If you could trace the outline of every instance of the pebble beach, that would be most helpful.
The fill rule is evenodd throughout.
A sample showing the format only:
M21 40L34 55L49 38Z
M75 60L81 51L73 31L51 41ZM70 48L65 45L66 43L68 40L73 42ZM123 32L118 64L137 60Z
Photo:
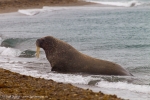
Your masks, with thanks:
M108 95L104 94L101 92L95 93L91 90L87 89L86 90L81 88L76 87L70 84L58 83L52 80L47 80L40 78L36 78L28 76L22 75L8 71L9 70L0 69L0 99L6 100L10 99L27 100L48 100L46 99L55 100L123 100L119 98L118 99L116 95Z

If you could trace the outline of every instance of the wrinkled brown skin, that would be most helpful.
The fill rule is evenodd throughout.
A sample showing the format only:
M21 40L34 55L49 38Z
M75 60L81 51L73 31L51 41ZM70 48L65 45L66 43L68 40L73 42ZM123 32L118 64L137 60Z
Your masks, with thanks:
M51 36L46 36L48 37L44 37L36 40L36 45L44 49L46 56L51 65L52 69L52 71L55 71L63 73L80 73L80 72L89 74L102 75L124 75L129 76L133 74L131 74L119 65L112 62L107 61L94 58L91 57L81 53L74 48L70 45L66 43Z

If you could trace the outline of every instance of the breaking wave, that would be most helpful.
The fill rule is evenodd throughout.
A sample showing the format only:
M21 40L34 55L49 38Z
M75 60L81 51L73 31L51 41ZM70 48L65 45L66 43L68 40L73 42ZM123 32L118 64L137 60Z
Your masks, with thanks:
M41 9L22 9L18 10L18 12L25 15L32 16L36 15L42 12L51 11L56 11L68 9L73 8L71 7L49 7L45 6Z
M130 91L143 93L150 94L150 86L148 85L138 85L130 83L122 82L114 82L100 81L102 82L98 82L96 86L104 88L111 88L115 89L128 90Z
M149 3L140 2L135 0L131 1L108 1L94 0L86 0L89 2L97 3L105 5L112 6L125 7L131 7L143 5L148 5Z
M35 50L33 50L27 49L25 45L22 45L25 43L29 40L31 39L14 38L8 38L10 39L6 39L2 41L2 39L1 39L0 54L1 55L5 56L18 57L27 57L25 58L31 57L35 57L35 52L36 54ZM30 45L30 43L26 44L29 45ZM25 49L20 49L23 48Z

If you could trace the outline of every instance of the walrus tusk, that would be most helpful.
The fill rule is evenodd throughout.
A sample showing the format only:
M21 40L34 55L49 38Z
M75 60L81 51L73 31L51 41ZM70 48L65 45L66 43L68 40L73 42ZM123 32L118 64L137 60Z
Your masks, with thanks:
M36 51L36 57L39 58L40 51L40 47L37 46Z

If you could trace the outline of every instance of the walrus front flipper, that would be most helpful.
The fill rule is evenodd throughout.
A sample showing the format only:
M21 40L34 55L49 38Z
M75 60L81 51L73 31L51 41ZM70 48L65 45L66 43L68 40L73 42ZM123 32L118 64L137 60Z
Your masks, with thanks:
M38 46L37 45L36 53L36 57L39 58L40 51L40 47Z

